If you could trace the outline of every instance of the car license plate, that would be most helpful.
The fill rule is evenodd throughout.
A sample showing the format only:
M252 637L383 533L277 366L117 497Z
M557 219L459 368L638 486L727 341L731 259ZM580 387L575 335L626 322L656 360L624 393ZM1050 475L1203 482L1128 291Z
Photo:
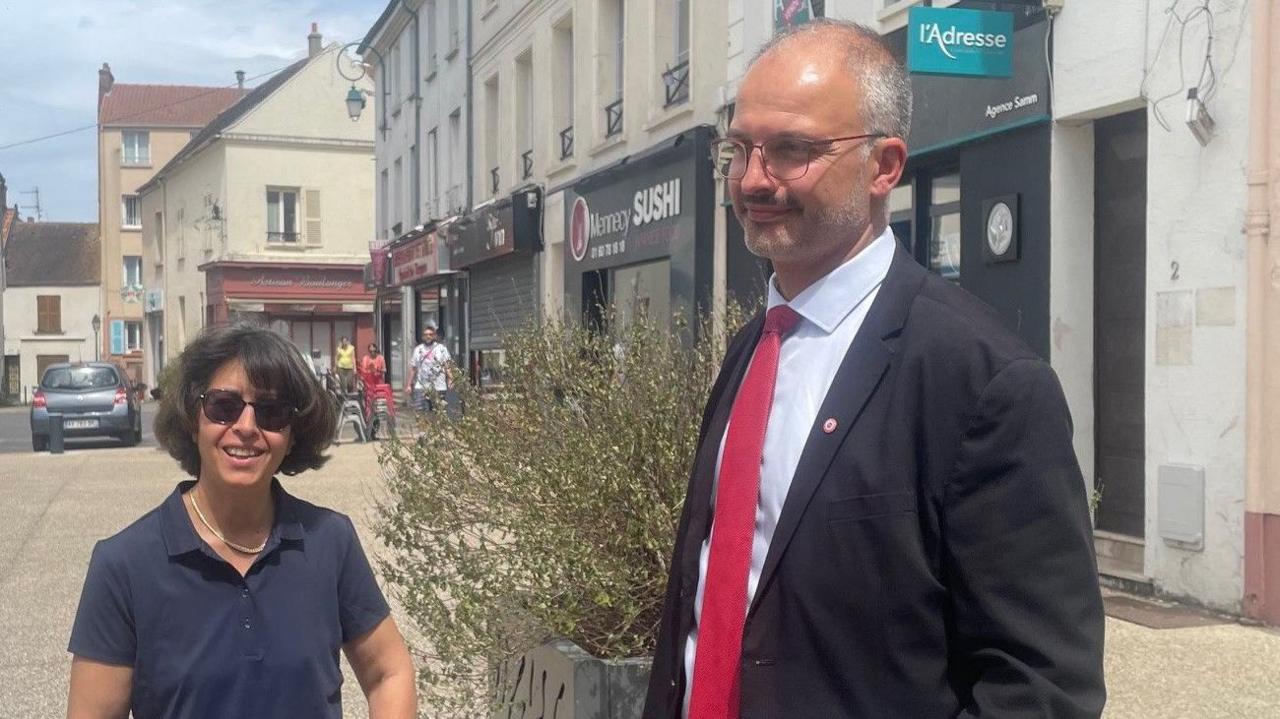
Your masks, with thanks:
M98 427L98 419L72 419L70 420L64 420L64 429L90 429Z

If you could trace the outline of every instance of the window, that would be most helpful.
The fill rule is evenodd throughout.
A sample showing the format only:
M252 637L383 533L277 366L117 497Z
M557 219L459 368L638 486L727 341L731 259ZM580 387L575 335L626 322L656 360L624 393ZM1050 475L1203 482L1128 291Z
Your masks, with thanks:
M420 170L420 158L417 144L416 143L410 147L410 168L409 183L412 195L411 202L413 207L412 214L412 223L415 227L421 223Z
M379 219L382 227L383 239L387 238L389 230L391 224L389 212L390 202L390 178L388 169L383 169L380 176L379 209Z
M123 287L127 288L132 287L139 287L143 285L142 272L142 256L125 255L123 258Z
M529 179L533 173L533 157L534 113L532 99L532 51L526 51L517 58L515 87L516 99L516 119L517 123L516 134L517 149L521 152L521 179Z
M393 188L392 195L392 205L393 235L399 237L403 223L404 174L402 158L397 158L394 162L394 167L392 175Z
M448 214L452 214L456 211L461 210L466 203L460 182L456 176L465 168L465 158L461 135L461 108L455 108L449 115L449 143L450 161L448 165L449 185L446 195L447 208Z
M961 180L957 171L949 174L935 176L932 181L930 214L931 220L929 254L929 269L952 281L959 282L961 271Z
M449 0L449 32L448 57L451 58L457 54L460 46L460 25L459 21L460 11L459 6L460 0Z
M437 5L436 0L428 0L425 13L426 21L427 79L430 80L435 74L437 70L437 58L438 50L437 37L439 30L439 24L437 14Z
M146 166L150 165L149 131L122 131L122 159L124 165L139 166Z
M139 321L127 321L124 323L125 329L125 350L128 352L140 352L142 349L142 323Z
M553 97L553 107L556 156L563 160L573 156L574 93L574 45L572 16L570 15L555 27L553 43L554 49L554 66L556 70L553 74L556 84L555 93Z
M267 241L271 243L295 243L299 240L298 223L298 194L296 190L269 190L267 192Z
M659 78L661 85L660 96L664 97L664 107L668 108L686 102L689 97L689 86L690 0L667 0L671 13L657 15L655 26L655 42L656 54L658 58L668 57L661 68ZM666 56L666 52L671 52L671 56Z
M428 214L428 219L434 219L440 217L439 204L440 189L439 178L439 153L438 128L432 128L428 133L428 165L429 169L427 194Z
M156 265L162 265L165 257L165 236L162 211L154 213L154 235L156 242Z
M500 109L499 78L496 74L485 81L485 128L484 143L486 163L485 167L489 170L490 184L489 188L493 194L497 194L500 186L498 175L500 162L499 151L499 115Z
M140 198L136 195L122 195L122 227L127 228L137 229L141 227L140 213Z
M597 48L604 61L598 66L596 82L597 97L603 102L604 137L611 137L622 132L622 119L625 60L625 0L606 0L600 4L597 31Z
M403 62L400 44L397 42L393 47L391 53L389 78L391 101L391 107L393 114L398 114L400 110L400 104L403 88L402 66Z
M62 300L59 295L38 295L37 300L37 334L62 334L60 305Z

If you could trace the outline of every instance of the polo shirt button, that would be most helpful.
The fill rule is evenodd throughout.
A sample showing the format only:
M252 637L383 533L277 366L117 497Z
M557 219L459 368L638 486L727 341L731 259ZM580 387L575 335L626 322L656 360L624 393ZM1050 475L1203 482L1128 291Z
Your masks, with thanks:
M246 598L249 597L249 591L247 588L243 588L241 593L242 597Z
M243 626L246 630L251 628L251 624L247 618L244 622Z

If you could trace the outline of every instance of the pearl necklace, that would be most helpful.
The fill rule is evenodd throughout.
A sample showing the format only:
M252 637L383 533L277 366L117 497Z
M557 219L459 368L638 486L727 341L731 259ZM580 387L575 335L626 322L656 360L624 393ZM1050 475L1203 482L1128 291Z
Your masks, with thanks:
M194 490L188 493L192 506L201 522L212 534L229 547L241 553L248 554L258 554L265 550L267 542L265 539L259 546L251 547L235 543L229 540L220 532L212 526L203 514L195 499Z

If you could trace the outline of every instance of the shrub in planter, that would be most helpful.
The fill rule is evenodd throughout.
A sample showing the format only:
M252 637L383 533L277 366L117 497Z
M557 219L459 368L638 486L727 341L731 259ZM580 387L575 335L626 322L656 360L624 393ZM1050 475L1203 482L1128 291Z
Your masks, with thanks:
M466 414L456 419L428 417L417 442L389 443L381 450L388 492L379 506L375 531L390 551L381 560L385 578L427 643L419 682L431 716L474 715L495 698L493 678L507 659L555 638L566 638L595 657L614 659L651 654L670 562L674 532L686 489L703 408L722 355L723 337L707 330L695 341L678 321L672 329L636 322L617 332L598 333L576 326L548 322L508 337L502 389L481 395L463 386ZM736 330L745 313L731 308L723 326Z

